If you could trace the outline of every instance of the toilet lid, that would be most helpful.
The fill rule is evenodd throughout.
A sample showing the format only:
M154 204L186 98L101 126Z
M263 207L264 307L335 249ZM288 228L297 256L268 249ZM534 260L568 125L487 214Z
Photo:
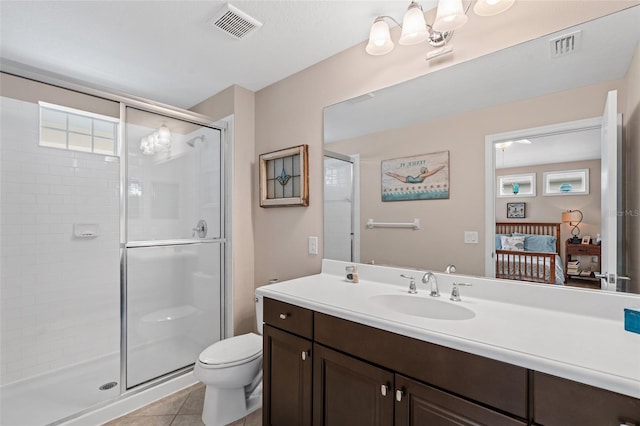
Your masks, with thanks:
M252 333L241 335L222 340L211 345L202 352L199 357L199 361L204 364L211 365L218 365L239 364L250 361L262 355L262 336Z

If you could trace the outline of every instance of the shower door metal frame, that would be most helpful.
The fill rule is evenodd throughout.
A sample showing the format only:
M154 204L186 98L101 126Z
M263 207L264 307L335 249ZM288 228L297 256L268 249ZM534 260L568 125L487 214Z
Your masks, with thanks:
M127 319L127 249L138 247L189 245L207 243L217 243L221 245L221 253L220 266L221 270L220 307L220 335L225 339L227 328L227 321L230 317L227 307L227 296L229 292L231 254L229 248L230 216L230 192L227 185L231 177L229 140L228 142L229 130L227 125L224 121L211 122L210 118L200 114L164 108L142 102L120 101L120 108L120 211L120 397L139 392L179 376L193 370L193 365L187 366L140 384L127 388ZM126 136L127 108L132 108L142 111L188 122L220 131L220 199L223 206L220 210L220 220L221 238L201 240L184 239L134 243L128 246L128 198L127 194L128 184L128 141Z

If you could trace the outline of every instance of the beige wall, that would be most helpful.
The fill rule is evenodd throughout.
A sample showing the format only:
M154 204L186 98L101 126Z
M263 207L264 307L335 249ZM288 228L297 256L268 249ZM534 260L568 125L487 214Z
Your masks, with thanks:
M207 115L217 120L233 115L234 126L232 147L233 165L233 173L231 185L232 197L232 221L231 234L233 306L234 335L240 334L255 330L254 289L254 225L252 205L255 198L252 185L255 173L254 161L255 147L254 143L255 99L254 93L238 86L233 86L191 108L195 112Z
M456 32L454 43L455 54L438 61L429 63L424 60L425 46L398 46L388 55L381 57L367 56L362 43L256 93L256 155L304 143L309 144L310 162L310 206L306 208L261 209L255 207L255 280L257 285L265 284L269 278L287 279L320 272L321 256L307 255L307 237L311 235L322 236L322 152L322 111L325 106L452 65L524 41L630 6L632 2L604 1L583 2L567 1L548 2L517 2L509 13L486 19L472 16L466 26ZM481 231L483 227L484 192L481 187L467 203L472 209L470 226ZM479 164L483 162L483 143L468 142L470 146L453 154L451 158L470 159ZM444 202L437 207L450 213L449 219L440 225L446 229L462 212L447 209ZM433 143L446 146L452 132L444 130ZM538 125L535 117L521 118L522 128ZM454 175L450 185L460 188L464 185L462 174ZM483 171L473 168L471 180L482 179ZM448 129L459 131L459 123L452 123ZM597 112L589 112L588 117L601 114L600 107ZM482 239L473 252L481 251ZM475 264L468 269L480 270L479 264ZM459 255L465 256L470 249Z
M628 270L622 272L628 274L632 279L630 286L630 290L636 293L640 293L640 174L639 166L640 162L640 46L638 44L633 61L625 78L627 83L626 112L623 116L624 129L623 156L625 163L623 167L623 180L626 184L625 214L624 218L625 228L625 240L622 248L627 257Z

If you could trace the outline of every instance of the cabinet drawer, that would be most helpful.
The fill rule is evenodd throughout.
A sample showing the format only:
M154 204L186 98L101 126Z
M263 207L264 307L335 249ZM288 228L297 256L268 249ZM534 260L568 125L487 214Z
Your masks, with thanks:
M624 395L542 373L535 372L533 385L534 393L534 423L549 426L579 426L618 426L627 422L631 424L640 424L640 400Z
M526 369L502 362L437 345L316 312L314 319L315 325L315 341L413 378L512 414L521 418L527 418L527 402L528 374Z
M313 311L283 302L267 298L264 298L264 304L263 319L265 323L281 329L309 339L313 338Z
M568 246L568 250L569 254L578 255L600 255L600 250L598 246L588 245L573 244Z

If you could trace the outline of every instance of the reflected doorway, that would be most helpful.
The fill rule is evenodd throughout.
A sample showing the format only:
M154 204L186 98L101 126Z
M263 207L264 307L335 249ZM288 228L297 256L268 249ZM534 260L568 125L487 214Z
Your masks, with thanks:
M622 223L609 227L610 231L606 231L603 223L608 217L607 212L617 207L619 200L611 207L601 202L612 192L617 192L619 188L604 182L600 177L609 174L616 175L620 171L610 165L605 166L601 161L603 148L612 143L602 144L602 117L486 136L487 189L486 208L487 215L486 230L486 256L485 270L488 276L496 276L496 249L498 242L495 231L496 222L561 222L561 213L570 210L588 211L580 227L581 235L590 236L593 243L602 235L602 251L610 245L615 246L615 252L621 253L619 236L622 231ZM567 159L584 161L587 168L592 161L591 191L571 193L550 193L544 181L551 169L555 171L570 168L577 169L576 162L568 162ZM501 175L525 171L534 176L539 190L528 196L518 195L516 190L508 197L499 194L496 183ZM600 273L609 270L625 271L621 256L615 256L618 265L614 269L602 264L602 254L586 260L597 263L590 269L590 279L594 282L588 287L615 290L617 289L598 280ZM530 148L536 144L541 146L541 153L554 159L545 161L541 165L533 165L530 160L537 155L531 152L522 157L527 159L525 163L519 164L512 163L507 157L511 148L511 156L520 148ZM570 224L561 223L561 248L559 252L563 265L567 268L565 243L569 235ZM526 214L517 219L507 216L509 202L513 203L514 199L525 207ZM577 153L594 151L590 158L578 158ZM585 142L590 133L596 139L590 145ZM579 145L571 145L571 138L579 140ZM571 285L573 276L565 283ZM539 171L534 167L543 167ZM613 145L620 144L614 140Z

